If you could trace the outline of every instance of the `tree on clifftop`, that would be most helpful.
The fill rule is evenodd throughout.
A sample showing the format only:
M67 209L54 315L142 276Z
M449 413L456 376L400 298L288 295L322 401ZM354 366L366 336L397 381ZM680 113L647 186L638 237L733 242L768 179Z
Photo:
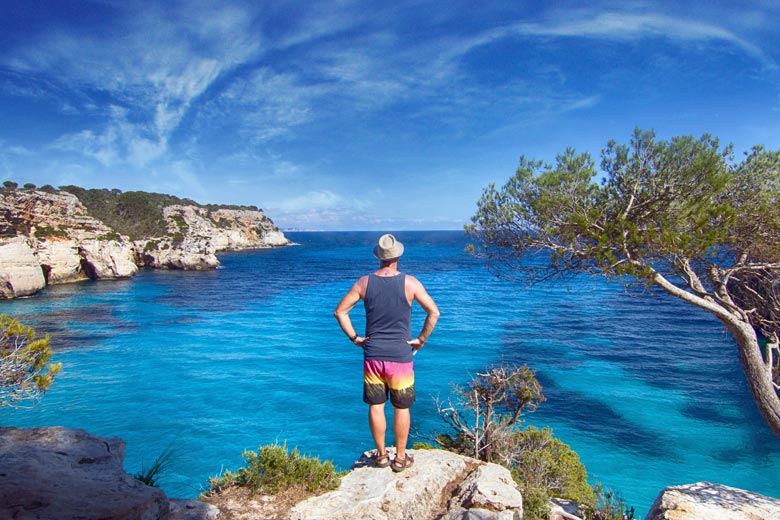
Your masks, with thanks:
M61 368L61 364L47 364L52 355L49 336L37 340L35 330L5 315L0 315L0 408L7 405L19 406L19 402L39 399L48 389L54 378Z
M729 331L737 343L740 360L756 405L770 428L780 436L780 347L780 152L754 147L740 163L734 161L731 147L720 148L718 140L706 135L697 140L687 135L657 142L654 133L636 130L629 146L611 141L602 152L601 173L589 154L576 154L571 148L559 155L554 166L521 157L517 172L501 189L491 185L485 189L468 230L475 241L474 254L485 259L490 269L498 275L531 283L583 273L614 277L627 286L639 282L660 287L669 294L713 314ZM593 182L603 172L603 181Z

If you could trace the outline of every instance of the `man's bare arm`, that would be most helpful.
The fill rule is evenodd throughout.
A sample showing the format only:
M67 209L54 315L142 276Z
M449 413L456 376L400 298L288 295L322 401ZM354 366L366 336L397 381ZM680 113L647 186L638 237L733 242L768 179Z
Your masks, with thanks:
M427 315L421 332L415 339L407 342L415 348L415 350L419 350L425 343L433 331L437 323L440 313L436 304L427 292L422 284L415 277L408 277L413 291L413 299L418 302Z
M357 336L354 341L355 344L362 347L367 338L358 336L350 319L349 313L365 294L365 280L362 278L357 281L341 300L334 311L334 315L338 322L343 332L350 338Z

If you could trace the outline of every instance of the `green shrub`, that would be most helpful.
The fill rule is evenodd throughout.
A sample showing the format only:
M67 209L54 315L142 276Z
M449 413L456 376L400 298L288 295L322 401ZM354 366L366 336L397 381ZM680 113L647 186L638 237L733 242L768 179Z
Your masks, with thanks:
M526 520L545 520L547 519L551 509L550 507L549 496L545 490L540 488L523 488L522 492L523 504L523 518Z
M262 445L257 452L245 451L242 455L248 464L234 473L227 471L221 476L209 479L210 490L218 491L232 484L248 487L252 490L272 494L291 487L301 487L312 493L336 489L340 482L340 477L331 461L322 462L318 459L300 455L296 447L289 453L285 444Z
M476 375L467 387L453 386L453 396L444 403L437 399L436 404L440 415L451 431L437 435L437 440L443 449L502 465L511 471L523 494L525 506L529 518L546 518L549 508L549 497L557 497L572 500L590 507L594 504L594 492L587 480L587 472L578 455L565 443L554 437L552 430L548 428L541 429L531 426L521 429L523 411L535 411L544 398L542 388L528 367L507 366L503 364Z
M549 496L563 498L586 504L594 504L594 491L587 481L587 472L578 455L570 446L554 436L550 428L539 429L531 426L513 433L511 443L512 472L515 479L521 487L533 489L544 489Z
M110 231L110 232L104 234L98 237L98 240L107 241L117 241L121 240L121 235L118 233L114 231Z
M59 227L55 228L50 227L46 226L36 226L34 236L41 239L55 237L64 238L68 237L67 233Z
M135 191L125 192L115 189L86 189L76 186L61 186L60 189L76 196L86 207L90 215L100 220L119 233L128 236L133 240L164 236L168 234L166 221L163 217L162 211L164 207L172 205L198 205L195 202L168 195Z
M595 504L581 504L578 513L585 520L634 520L635 508L627 506L620 493L616 492L597 483L595 487L595 493L596 497Z

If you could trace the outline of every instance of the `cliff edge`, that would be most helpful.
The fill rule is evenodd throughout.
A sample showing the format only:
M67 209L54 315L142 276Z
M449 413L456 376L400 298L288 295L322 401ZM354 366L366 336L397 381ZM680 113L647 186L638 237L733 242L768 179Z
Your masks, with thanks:
M48 285L92 279L96 280L126 278L135 275L140 267L171 269L212 269L220 266L216 254L221 251L285 246L291 243L262 211L254 208L207 206L169 196L139 192L122 193L118 190L85 190L69 186L70 191L5 188L0 189L0 300L35 294ZM80 195L89 202L89 207L76 196Z
M30 428L0 427L0 517L21 520L47 518L78 518L82 520L231 520L279 519L292 520L392 520L403 519L426 520L519 520L523 518L522 496L507 469L442 450L413 450L416 464L401 473L372 466L367 452L359 459L335 491L309 498L290 507L274 503L274 497L256 495L240 496L240 501L217 495L206 498L209 503L168 498L162 490L142 484L123 470L125 444L121 439L98 437L81 430L58 427ZM645 520L751 520L780 518L780 500L717 484L702 482L668 488L660 494ZM578 518L559 507L550 516L551 520L572 520Z

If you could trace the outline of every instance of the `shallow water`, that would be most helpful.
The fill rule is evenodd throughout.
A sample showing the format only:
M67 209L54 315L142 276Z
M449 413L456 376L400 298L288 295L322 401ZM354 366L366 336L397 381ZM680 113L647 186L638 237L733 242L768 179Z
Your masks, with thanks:
M27 426L58 425L83 428L97 435L122 437L127 443L126 469L132 473L148 465L169 445L176 451L161 485L170 496L193 497L204 489L208 477L242 465L241 451L278 441L348 468L361 452L372 447L362 397L361 353L342 334L331 313L356 278L376 268L371 252L377 233L289 233L301 246L221 255L222 269L210 272L144 271L132 280L54 286L37 297L0 303L0 310L51 334L64 370L42 402L30 410L2 410L2 425ZM401 269L420 278L443 311L436 331L415 360L418 400L413 409L414 440L424 440L445 428L434 407L434 396L447 397L451 383L465 384L476 371L501 360L524 363L536 369L547 399L527 422L550 427L579 453L592 479L618 490L642 517L659 491L668 485L708 480L780 497L780 446L756 412L739 365L734 342L712 316L660 294L630 297L621 286L585 277L564 287L545 285L531 289L490 276L481 263L462 252L467 240L458 232L400 232L395 235L407 245ZM359 306L351 313L358 330L364 325ZM413 329L420 329L424 315L416 306Z

